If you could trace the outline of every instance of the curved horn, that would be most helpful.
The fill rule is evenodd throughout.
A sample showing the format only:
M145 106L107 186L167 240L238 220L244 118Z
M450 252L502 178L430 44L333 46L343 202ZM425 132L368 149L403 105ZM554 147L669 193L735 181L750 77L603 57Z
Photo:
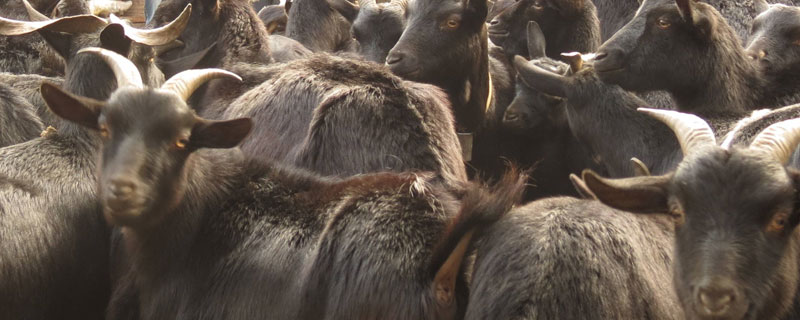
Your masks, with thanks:
M126 22L112 14L109 18L110 23L117 23L123 26L126 36L135 42L151 46L157 46L167 44L178 38L188 24L192 9L192 5L188 4L177 18L168 24L162 27L154 29L139 29L131 26Z
M23 21L8 19L0 17L0 35L12 36L25 34L44 29L51 31L68 33L72 34L81 33L92 33L107 25L107 23L104 19L91 15L80 15L44 21Z
M242 81L241 77L231 72L224 70L211 68L213 69L197 69L184 71L177 74L165 82L161 87L162 89L170 91L181 97L184 101L188 100L194 91L206 82L218 78L228 78L235 79L238 81Z
M800 140L800 118L788 120L779 122L771 125L756 136L750 146L751 149L760 151L772 156L782 164L786 164L791 157Z
M125 86L132 86L138 88L142 88L144 87L141 76L138 69L136 67L130 60L110 50L98 48L84 48L77 52L80 53L90 53L98 56L105 61L112 70L115 75L117 83L117 87L121 88Z
M50 18L36 10L27 0L22 0L28 15L31 21L46 21L51 20Z
M716 145L716 140L713 132L705 120L700 118L695 115L667 110L643 108L636 109L664 123L674 132L679 142L684 155L687 155L698 148L709 145Z

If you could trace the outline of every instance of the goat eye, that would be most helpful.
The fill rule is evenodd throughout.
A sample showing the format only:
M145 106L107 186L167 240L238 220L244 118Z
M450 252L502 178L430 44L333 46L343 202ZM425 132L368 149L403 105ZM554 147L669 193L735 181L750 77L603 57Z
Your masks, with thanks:
M537 0L533 2L533 8L537 10L540 10L544 8L544 4L545 5L543 0Z
M667 19L665 18L660 18L657 20L657 24L660 29L667 29L671 26L671 22Z
M448 19L446 22L446 27L450 29L455 29L459 27L460 23L458 20L454 19Z
M181 138L175 142L175 147L180 150L184 150L188 144L189 142L187 139L183 138Z
M774 215L767 228L767 231L773 233L780 233L785 227L787 223L788 219L788 214L784 212L781 212Z

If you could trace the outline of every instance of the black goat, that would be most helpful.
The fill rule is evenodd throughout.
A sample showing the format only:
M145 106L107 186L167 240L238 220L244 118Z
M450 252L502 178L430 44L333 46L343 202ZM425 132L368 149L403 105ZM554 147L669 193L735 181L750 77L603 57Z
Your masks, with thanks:
M100 208L96 203L95 186L91 178L95 168L95 152L100 140L97 135L69 122L61 121L54 124L56 131L49 130L40 138L0 149L0 205L3 223L0 227L0 273L12 276L0 277L0 310L5 314L20 318L50 319L55 318L77 319L102 318L109 298L109 230L102 218ZM125 26L108 23L92 16L76 16L52 21L28 22L1 20L0 27L4 33L19 34L44 29L54 32L48 39L63 39L58 44L66 50L67 72L63 89L95 99L107 99L116 84L114 73L99 58L77 53L82 39L90 39L91 35L54 34L60 31L100 32L100 39L105 34L119 35ZM153 40L158 38L158 31L141 33L129 29L124 35L136 38L146 36ZM129 41L120 35L114 43ZM102 43L95 34L93 41Z
M551 198L537 201L515 209L487 230L484 236L476 242L476 257L470 290L470 297L465 319L683 319L681 307L674 291L668 286L672 279L672 224L668 218L639 216L610 209L599 202L569 198Z
M627 90L639 91L664 90L670 93L680 110L692 112L741 112L764 107L762 90L766 82L743 49L737 36L716 9L709 5L691 0L645 0L636 16L599 49L594 66L600 78L607 82L620 85Z
M528 22L533 21L537 23L543 32L547 40L546 52L548 57L559 60L561 53L570 52L580 52L585 53L594 52L601 44L599 23L596 9L591 0L522 0L514 3L491 20L488 30L491 41L503 48L509 57L517 55L529 57L525 40Z
M508 212L522 191L522 177L510 175L492 194L470 186L458 214L452 196L420 175L383 173L340 180L323 179L294 170L283 169L243 160L238 150L205 150L233 148L245 138L253 124L248 118L219 121L201 119L183 102L201 82L212 77L236 76L217 69L184 72L166 82L160 90L136 86L123 86L105 103L85 100L46 85L41 89L55 113L103 134L104 138L97 184L106 221L125 228L124 240L131 253L133 288L140 302L140 315L144 318L244 318L269 316L278 319L345 319L385 317L389 315L402 319L454 319L462 315L466 306L466 290L462 262L472 239L478 238L481 230ZM135 69L119 73L135 76Z
M358 11L357 5L345 0L293 0L288 16L288 22L286 28L286 36L296 40L314 52L327 52L350 51L353 43L350 31L351 23Z
M43 129L43 125L41 119L37 116L35 107L28 102L21 94L12 88L0 82L0 148L30 140L39 136Z
M671 215L675 224L674 285L687 316L693 319L780 319L788 313L796 299L798 287L800 239L796 230L800 217L797 205L798 171L784 166L800 141L800 119L793 119L773 124L755 137L749 146L718 145L709 125L697 116L670 111L646 109L647 113L669 125L677 136L684 154L684 159L675 171L663 175L614 180L602 178L590 171L584 171L582 184L598 199L612 207L637 213L658 213Z
M775 101L767 101L767 105L789 104L800 102L800 79L796 76L800 70L800 8L776 4L762 7L763 11L753 22L751 34L747 42L747 52L752 59L756 60L768 84L765 89L765 96Z
M601 166L593 160L591 151L574 137L569 126L563 98L547 95L527 86L524 81L516 81L516 96L504 113L502 125L505 131L510 131L507 135L515 143L517 152L512 159L521 167L533 167L525 197L526 201L556 195L578 195L568 179L569 174L576 174L586 168L603 171ZM570 68L567 64L545 57L545 45L544 36L533 20L529 24L527 33L529 52L538 65L561 74L566 74Z
M383 171L403 172L411 170L434 171L449 187L455 187L467 178L453 123L453 119L446 96L434 86L405 81L391 74L388 69L366 62L319 54L310 58L268 67L259 72L265 81L228 105L223 103L220 118L252 117L257 125L252 136L241 146L245 153L258 158L282 161L326 175L347 175ZM234 71L255 72L252 65L235 66Z
M359 11L352 24L352 35L356 42L358 53L366 59L381 64L385 63L386 58L399 39L405 27L405 17L407 0L382 1L372 0L360 1Z

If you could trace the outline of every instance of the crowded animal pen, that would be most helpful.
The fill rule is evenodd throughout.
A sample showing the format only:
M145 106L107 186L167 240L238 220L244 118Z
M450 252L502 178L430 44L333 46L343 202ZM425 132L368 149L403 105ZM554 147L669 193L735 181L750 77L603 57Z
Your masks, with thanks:
M395 320L560 319L684 319L711 320L800 320L800 0L0 0L0 319L391 319Z

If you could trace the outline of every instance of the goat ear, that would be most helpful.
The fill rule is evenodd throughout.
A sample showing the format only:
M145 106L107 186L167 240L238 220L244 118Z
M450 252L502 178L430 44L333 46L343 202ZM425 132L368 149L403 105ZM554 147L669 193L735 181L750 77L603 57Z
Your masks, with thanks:
M88 128L97 130L99 126L97 122L100 112L106 103L88 98L75 96L62 90L53 84L47 82L43 82L40 88L41 95L51 111L63 119L73 122Z
M587 189L601 202L611 207L621 210L637 213L664 213L668 212L668 192L667 188L668 184L671 179L671 175L659 176L648 176L618 179L606 179L599 176L591 170L585 170L582 175L582 179Z
M696 9L696 0L676 0L676 4L684 21L692 25L703 37L709 37L714 27L714 20L707 17L701 12Z
M183 71L197 68L207 56L216 46L216 42L210 46L200 51L187 56L167 61L168 60L157 59L156 63L162 71L167 79Z
M251 118L239 118L230 120L211 120L201 119L193 128L190 139L190 146L195 149L204 148L233 148L242 142L249 134L253 124Z
M328 0L329 5L347 19L351 24L357 16L360 9L358 5L351 2L347 0Z
M530 21L527 26L527 46L529 54L529 59L541 58L546 56L546 42L545 37L539 25L534 21Z
M104 28L100 34L100 39L101 47L115 52L125 57L127 57L131 47L132 40L125 35L125 30L123 26L119 24L113 23Z
M537 66L531 64L526 60L519 56L515 56L514 61L514 66L523 82L526 86L552 96L561 97L566 97L567 88L569 79L559 74L545 70Z
M288 17L288 15L290 10L293 2L292 0L286 0L286 1L284 5L284 9Z
M464 8L469 8L475 15L476 19L481 22L482 27L485 21L488 14L488 0L463 0L465 4Z
M72 47L73 37L72 35L65 33L58 32L46 30L38 30L39 33L52 49L66 61L69 61L71 48Z

